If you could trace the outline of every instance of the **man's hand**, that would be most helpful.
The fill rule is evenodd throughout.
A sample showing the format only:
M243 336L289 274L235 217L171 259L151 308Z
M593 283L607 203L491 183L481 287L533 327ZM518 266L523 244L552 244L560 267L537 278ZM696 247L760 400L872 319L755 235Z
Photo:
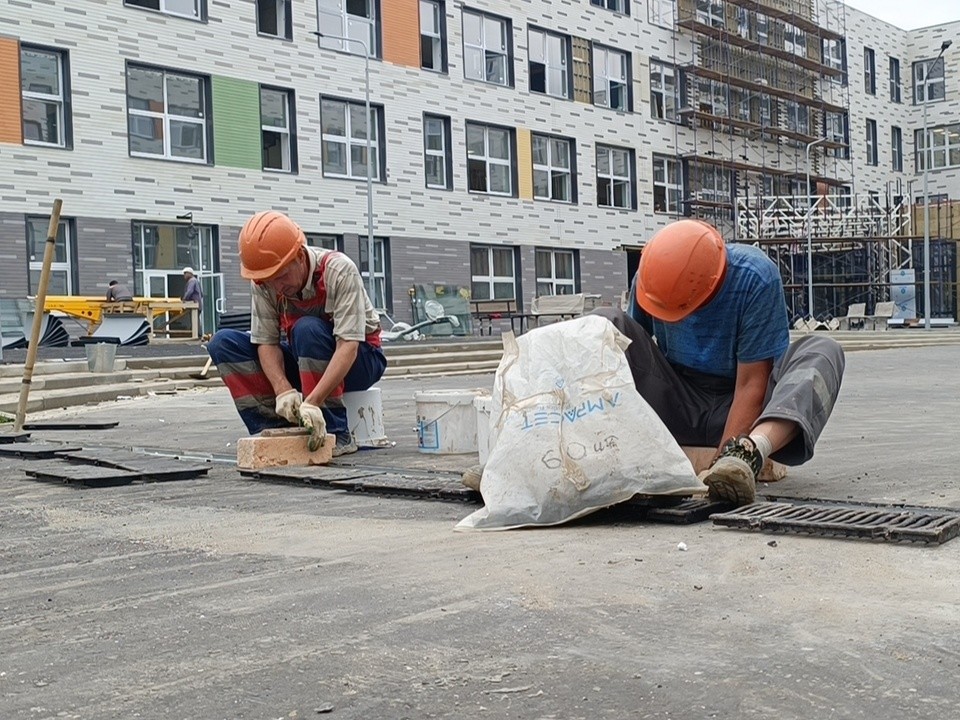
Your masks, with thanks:
M283 418L294 425L298 424L300 419L299 411L302 403L302 395L295 388L277 395L275 409L277 415Z
M300 423L311 432L308 442L308 449L312 452L316 451L322 444L326 435L326 427L325 420L320 407L308 402L303 402L299 408L299 413Z

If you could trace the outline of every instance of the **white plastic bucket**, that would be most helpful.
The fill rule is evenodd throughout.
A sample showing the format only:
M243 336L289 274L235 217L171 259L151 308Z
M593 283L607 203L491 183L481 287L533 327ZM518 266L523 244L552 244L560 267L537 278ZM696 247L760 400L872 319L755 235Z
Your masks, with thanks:
M438 390L414 392L417 414L418 449L422 453L441 454L458 454L478 452L477 414L473 404L475 398L485 391L477 390Z
M490 430L492 403L492 397L488 395L476 397L473 402L477 417L477 433L479 460L480 465L485 465L490 451L490 439L491 435Z
M385 434L383 419L381 391L379 387L373 387L365 391L344 392L343 400L347 413L348 427L357 445L361 447L383 447L390 444Z

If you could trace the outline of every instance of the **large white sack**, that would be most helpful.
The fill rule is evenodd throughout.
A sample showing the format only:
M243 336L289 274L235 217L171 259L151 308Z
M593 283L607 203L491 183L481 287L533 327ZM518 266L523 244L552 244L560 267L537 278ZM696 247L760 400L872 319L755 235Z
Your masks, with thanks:
M487 530L559 524L631 498L635 495L686 495L706 491L685 455L655 412L637 392L624 352L630 341L603 317L592 315L533 330L518 339L511 334L504 334L504 355L496 373L491 409L491 449L480 484L485 506L460 522L456 530Z

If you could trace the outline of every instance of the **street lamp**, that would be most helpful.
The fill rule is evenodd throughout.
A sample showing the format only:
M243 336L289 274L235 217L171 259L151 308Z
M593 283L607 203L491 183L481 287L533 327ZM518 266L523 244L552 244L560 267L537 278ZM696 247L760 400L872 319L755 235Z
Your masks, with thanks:
M810 152L811 148L821 143L826 142L827 138L823 137L812 141L806 144L805 154L806 160L806 185L808 197L808 203L806 223L806 240L808 283L808 311L811 319L815 319L814 312L814 299L813 278L812 255L812 226L811 217L814 207L810 202Z
M312 31L319 38L327 38L347 43L352 42L359 44L364 49L364 56L365 78L364 82L365 92L366 134L366 174L367 196L367 238L368 260L368 290L372 304L376 302L376 293L374 277L373 202L372 151L372 123L370 101L370 80L369 67L370 53L368 44L363 40L324 32Z
M924 230L923 262L924 276L924 299L925 329L932 330L931 315L931 289L930 280L931 276L930 259L930 204L928 190L928 176L932 155L928 133L927 120L927 107L929 99L928 81L925 85L923 108L923 134L924 168L923 172L924 212L925 225ZM952 44L952 40L944 40L941 45L939 53L925 74L925 80L929 79L945 52Z

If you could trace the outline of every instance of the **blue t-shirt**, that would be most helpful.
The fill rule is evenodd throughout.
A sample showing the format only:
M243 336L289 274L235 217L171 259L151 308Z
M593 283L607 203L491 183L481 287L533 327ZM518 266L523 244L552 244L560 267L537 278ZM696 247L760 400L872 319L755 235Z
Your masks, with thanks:
M757 247L730 243L727 248L727 270L722 288L707 305L678 322L669 323L650 317L636 303L635 276L630 291L630 315L655 336L659 347L669 362L704 373L730 378L735 378L737 364L779 358L789 346L789 332L787 310L781 279L776 265Z

